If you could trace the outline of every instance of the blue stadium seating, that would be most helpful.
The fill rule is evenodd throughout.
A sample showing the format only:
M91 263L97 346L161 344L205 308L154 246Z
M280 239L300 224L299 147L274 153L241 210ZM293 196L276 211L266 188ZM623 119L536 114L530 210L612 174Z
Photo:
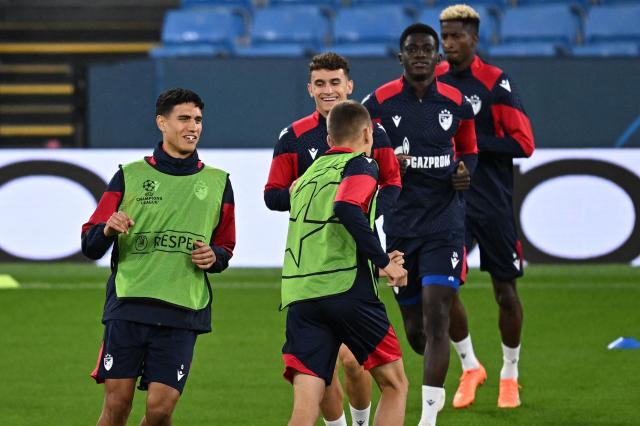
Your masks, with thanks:
M228 9L223 8L205 9L197 9L171 10L165 16L162 32L162 38L163 46L154 50L152 55L156 57L171 56L182 56L189 55L189 51L193 51L193 55L202 55L207 53L218 54L224 51L230 51L234 49L235 40L244 30L242 18Z
M635 42L626 42L606 42L577 46L572 49L573 56L605 57L631 57L640 56L640 46Z
M494 13L491 8L484 5L470 4L480 15L481 19L480 32L479 37L480 45L487 46L495 41L497 37L497 21ZM418 16L418 21L434 27L439 34L440 32L439 16L443 8L424 8Z
M393 54L393 50L389 48L386 44L372 43L373 44L363 43L357 44L348 44L336 45L326 49L328 51L332 51L338 54L349 58L352 57L387 57Z
M512 4L512 2L508 0L475 0L470 3L460 0L435 0L435 2L428 2L430 3L434 3L435 7L442 8L450 5L463 3L467 4L478 5L484 5L488 7L503 8L508 6Z
M558 55L558 48L554 43L544 42L521 42L523 43L514 42L512 43L488 47L488 55L495 57L552 57Z
M579 29L579 17L573 13L571 5L565 4L554 4L552 5L526 6L508 9L504 13L502 17L501 35L502 41L506 43L521 42L551 42L566 46L576 41Z
M585 24L585 40L587 43L603 41L640 41L640 4L636 4L593 7L589 10Z
M425 2L421 0L359 0L351 0L351 4L354 6L367 5L374 5L378 6L383 5L388 5L405 6L417 8L425 5Z
M308 56L311 52L301 45L297 44L267 44L263 45L239 47L234 51L235 56L242 57L299 57Z
M333 9L342 6L342 0L269 0L269 6L284 5L315 5L328 7Z
M177 44L175 45L168 45L154 48L149 51L149 55L153 58L167 58L188 57L203 56L208 57L225 56L229 54L229 50L223 47L206 44Z
M319 6L275 6L255 11L252 26L250 33L252 46L266 45L271 44L275 45L296 44L301 46L305 49L320 50L325 43L329 35L329 22Z
M406 27L412 23L411 19L404 9L400 7L389 5L382 5L378 6L362 6L340 9L336 16L334 24L334 41L336 44L353 43L376 43L392 45L397 45L400 34Z
M246 9L250 9L253 5L251 0L181 0L180 4L182 8L198 7L205 6L203 7L218 6L234 6L241 7Z

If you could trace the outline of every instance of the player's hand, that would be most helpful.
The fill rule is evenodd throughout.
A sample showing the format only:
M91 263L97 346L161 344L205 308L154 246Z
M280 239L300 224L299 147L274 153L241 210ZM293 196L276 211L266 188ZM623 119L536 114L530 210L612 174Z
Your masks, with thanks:
M125 212L119 211L112 214L107 221L103 230L103 234L107 237L111 237L121 233L129 234L129 228L133 226L135 223Z
M402 287L407 285L407 271L401 266L394 261L390 261L389 263L383 270L388 278L388 286L398 287Z
M396 154L396 157L399 164L400 172L401 176L404 176L409 166L412 156L407 155L403 154Z
M298 181L299 179L299 178L295 180L291 183L291 184L289 188L289 194L291 194L293 190L293 189Z
M194 244L195 249L191 252L192 261L198 268L203 270L207 270L214 264L216 260L216 256L211 247L201 241L195 241Z
M460 161L456 170L452 175L452 185L455 191L465 191L469 190L471 182L471 177L469 172L466 168L463 161Z
M404 264L404 253L397 250L395 250L391 253L388 253L389 258L391 262L395 262L397 264L401 266ZM382 269L378 269L378 276L381 277L385 277L387 276L386 272Z

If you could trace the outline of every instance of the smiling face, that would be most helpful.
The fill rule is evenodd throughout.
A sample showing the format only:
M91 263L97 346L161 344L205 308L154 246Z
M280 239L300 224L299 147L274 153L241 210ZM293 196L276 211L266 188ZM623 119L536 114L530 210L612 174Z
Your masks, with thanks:
M175 158L186 158L193 154L199 141L202 130L202 113L200 108L193 103L182 103L174 106L172 110L166 115L158 115L156 118L157 125L163 135L163 149L166 153Z
M316 108L319 113L326 117L333 106L339 102L346 100L353 90L353 81L349 80L343 69L334 70L318 69L311 72L310 77L310 81L307 86L309 95L314 98L316 104Z
M399 54L399 59L404 69L405 74L410 80L417 81L424 81L432 78L436 66L439 58L436 41L431 34L421 33L413 33L408 36L404 42L400 53Z

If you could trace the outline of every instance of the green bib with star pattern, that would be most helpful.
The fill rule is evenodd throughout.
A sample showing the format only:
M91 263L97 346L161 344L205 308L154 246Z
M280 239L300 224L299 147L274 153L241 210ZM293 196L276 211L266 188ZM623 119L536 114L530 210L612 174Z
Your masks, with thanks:
M282 276L281 295L281 309L294 302L324 297L345 292L351 288L355 280L357 271L357 257L355 240L336 216L333 210L334 201L347 163L354 158L365 154L359 153L343 153L323 156L316 160L299 179L291 194L289 223ZM375 195L369 207L370 224L373 230L375 216Z
M191 254L196 240L209 244L212 233L219 222L224 190L228 175L225 171L206 166L197 173L191 175L175 176L160 172L143 160L122 166L125 190L119 210L125 212L136 224L129 229L129 234L118 234L118 268L115 281L118 298L150 298L188 309L197 310L205 308L210 303L211 291L205 273L191 262Z

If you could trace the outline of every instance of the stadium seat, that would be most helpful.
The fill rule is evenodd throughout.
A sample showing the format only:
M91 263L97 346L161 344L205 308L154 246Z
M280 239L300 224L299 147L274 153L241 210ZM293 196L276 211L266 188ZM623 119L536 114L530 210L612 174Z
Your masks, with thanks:
M163 46L153 50L152 57L159 57L176 55L181 56L189 55L189 51L194 55L217 54L234 49L236 39L243 31L243 19L229 9L214 8L216 9L202 9L170 10L165 16L162 32L162 38Z
M475 0L469 3L459 0L436 0L433 2L427 2L430 4L434 4L434 6L441 9L445 7L450 5L464 3L472 5L475 9L475 5L483 5L487 7L503 8L513 4L513 2L508 0Z
M334 24L334 43L337 45L360 43L371 43L386 44L392 46L396 46L400 35L405 28L412 23L412 21L404 8L396 6L388 5L373 6L372 5L340 9L337 13Z
M480 15L481 20L480 31L480 46L487 46L495 42L497 38L497 26L498 26L495 12L492 7L480 4L470 4ZM418 16L418 21L431 26L436 29L437 32L440 33L440 26L439 17L443 7L439 7L435 8L426 8L422 10Z
M238 57L299 57L310 56L312 52L308 50L303 46L298 44L267 44L264 45L240 47L236 48L234 55Z
M640 41L640 4L636 4L603 6L594 7L589 10L585 23L585 40L587 43L607 41Z
M366 5L391 5L417 8L425 5L425 1L421 0L359 0L351 0L351 4L355 6Z
M581 46L577 46L572 49L572 54L575 56L602 57L631 57L640 56L640 46L634 42L603 42L601 43L589 44Z
M556 44L548 42L523 42L521 43L515 42L513 43L505 44L489 47L487 51L488 55L494 57L552 57L558 54L558 48Z
M387 57L392 55L394 51L386 44L366 43L361 43L357 44L343 44L335 45L327 49L345 57Z
M250 33L251 45L256 46L272 44L281 46L287 44L297 44L306 49L320 50L329 36L329 22L319 6L275 6L255 11L252 27Z
M200 7L203 6L207 7L212 6L229 6L240 7L248 9L251 9L253 5L251 0L181 0L180 4L182 8Z
M269 6L284 5L311 5L324 6L332 9L342 6L342 0L269 0L268 2Z
M523 42L551 42L566 46L575 42L578 36L579 24L579 17L573 13L572 7L568 4L552 4L554 5L524 6L505 10L502 17L501 38L504 43Z
M153 48L149 52L150 57L158 59L159 58L193 57L198 56L210 57L227 56L230 52L225 48L220 46L216 46L208 44L178 44L174 45L170 45Z

